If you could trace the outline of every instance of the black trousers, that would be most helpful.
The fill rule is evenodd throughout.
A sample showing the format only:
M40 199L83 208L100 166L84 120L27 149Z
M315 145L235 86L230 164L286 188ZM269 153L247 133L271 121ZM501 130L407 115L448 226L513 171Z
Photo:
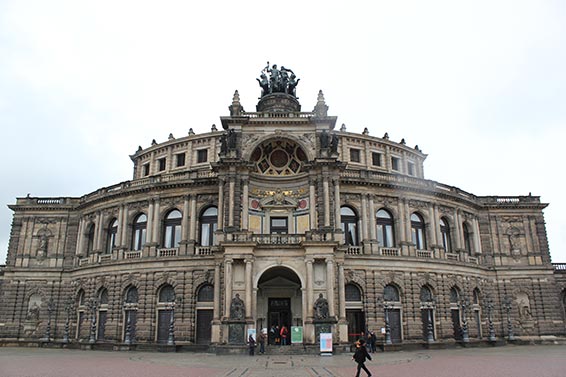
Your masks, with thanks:
M369 370L367 368L364 363L358 363L357 368L357 372L356 377L359 377L361 369L362 369L366 372L368 376L371 376L371 374Z

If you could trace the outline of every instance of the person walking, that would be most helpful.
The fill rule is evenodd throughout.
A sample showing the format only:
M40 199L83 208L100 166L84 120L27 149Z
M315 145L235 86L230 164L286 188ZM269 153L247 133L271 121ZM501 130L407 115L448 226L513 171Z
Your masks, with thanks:
M266 335L263 330L261 330L259 335L258 340L260 348L259 352L261 353L259 354L264 354L265 352L265 347Z
M248 339L249 353L250 356L254 356L255 352L255 348L256 342L252 334L250 334Z
M362 369L366 372L368 377L371 376L371 372L367 368L364 363L365 363L366 359L372 360L371 356L368 353L366 348L365 341L359 340L356 344L356 350L354 354L352 359L357 362L357 370L356 377L359 377L361 369Z
M281 328L280 334L281 336L281 344L284 345L288 345L288 330L285 324Z

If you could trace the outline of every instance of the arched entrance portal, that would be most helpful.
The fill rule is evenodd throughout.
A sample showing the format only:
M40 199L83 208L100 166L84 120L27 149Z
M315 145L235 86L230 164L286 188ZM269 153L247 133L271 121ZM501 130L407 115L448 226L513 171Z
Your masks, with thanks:
M257 299L257 329L266 329L268 336L268 340L269 344L277 345L282 343L280 337L279 333L282 326L286 326L289 331L289 340L288 344L290 344L290 332L291 326L302 326L303 321L302 308L302 297L301 282L296 273L289 268L278 266L269 269L263 273L258 282Z

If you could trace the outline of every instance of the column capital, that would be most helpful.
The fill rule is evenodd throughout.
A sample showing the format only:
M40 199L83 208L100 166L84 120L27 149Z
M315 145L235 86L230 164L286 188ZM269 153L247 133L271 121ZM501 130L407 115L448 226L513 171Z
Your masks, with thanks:
M314 258L305 258L305 263L310 264L314 263Z

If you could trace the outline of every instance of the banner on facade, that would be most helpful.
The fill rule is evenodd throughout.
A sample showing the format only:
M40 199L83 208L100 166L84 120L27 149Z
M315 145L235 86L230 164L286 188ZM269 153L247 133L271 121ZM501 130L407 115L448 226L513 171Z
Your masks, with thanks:
M323 353L332 353L332 333L320 333L320 352Z
M291 329L291 343L294 344L302 344L303 342L303 327L301 326L292 326Z

